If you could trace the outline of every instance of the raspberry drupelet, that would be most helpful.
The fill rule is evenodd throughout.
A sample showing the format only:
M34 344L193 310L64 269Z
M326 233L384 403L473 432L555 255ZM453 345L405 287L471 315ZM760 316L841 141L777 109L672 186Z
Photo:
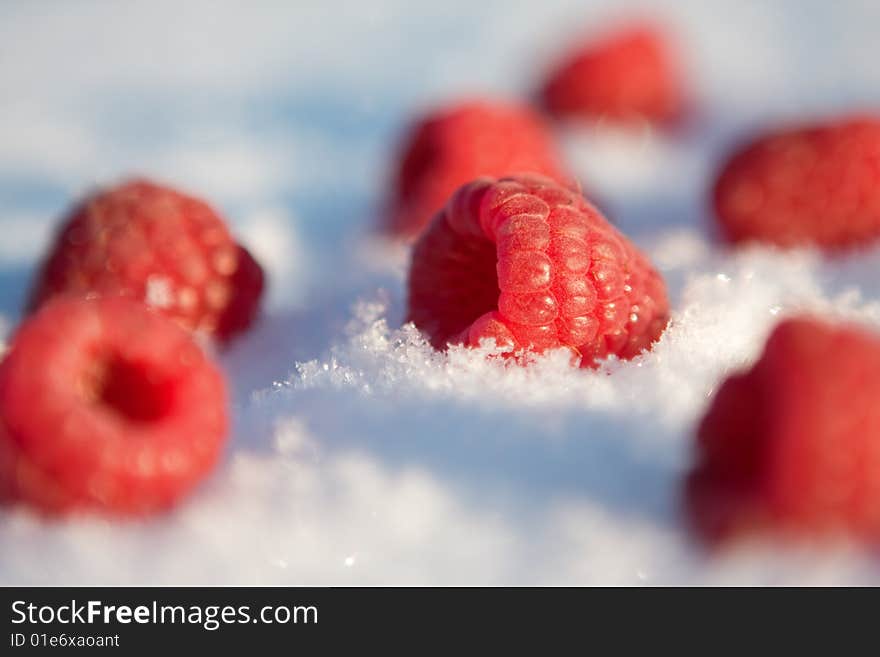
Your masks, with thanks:
M713 191L714 209L723 237L731 243L756 242L772 244L780 247L817 246L833 252L874 243L880 238L880 117L856 116L834 121L792 128L761 136L735 153L725 164L716 181Z
M573 349L583 367L592 366L596 360L612 354L627 359L637 355L657 340L667 324L669 311L664 281L641 253L578 193L547 178L533 175L520 175L499 179L481 178L460 188L414 246L408 281L408 319L428 336L433 347L443 349L449 343L476 346L486 337L511 350L530 349L537 351L565 347Z
M480 176L500 176L521 171L533 172L568 181L549 128L540 116L526 106L496 101L474 100L442 107L430 113L413 128L402 146L395 174L385 229L392 235L405 238L415 238L459 186Z
M19 327L0 366L0 490L7 502L22 502L49 513L94 510L120 515L139 515L164 509L176 503L213 469L225 443L228 421L225 383L219 370L209 361L189 333L170 320L131 300L115 297L92 299L60 296L46 304Z
M263 271L250 254L233 240L223 220L203 201L145 180L132 180L116 187L99 191L74 208L61 227L53 246L38 275L30 296L29 310L34 311L47 300L60 293L87 296L124 296L146 303L189 329L205 333L224 341L247 328L257 314L264 283Z
M860 327L832 324L806 316L784 320L772 333L759 360L750 370L732 375L721 385L700 425L697 438L697 462L686 483L686 510L699 536L714 546L741 535L762 532L792 538L844 533L880 545L880 377L880 337Z

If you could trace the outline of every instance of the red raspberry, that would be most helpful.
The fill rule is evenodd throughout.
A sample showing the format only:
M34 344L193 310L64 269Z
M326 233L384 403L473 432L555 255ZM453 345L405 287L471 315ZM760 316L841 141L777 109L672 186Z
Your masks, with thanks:
M541 93L544 105L553 114L560 117L573 116L591 119L603 118L619 122L627 122L640 119L658 122L669 122L683 115L685 105L678 67L662 33L655 27L647 25L633 25L608 35L596 42L589 42L571 54L554 70L545 83Z
M404 237L416 237L459 186L480 176L500 176L520 172L534 172L560 179L564 178L563 169L549 130L540 117L527 107L488 101L472 101L458 104L432 112L414 128L404 144L395 178L387 229L390 233Z
M8 496L47 511L58 512L92 508L123 514L140 514L164 508L178 500L211 470L222 450L227 429L226 393L223 377L185 330L137 303L122 298L85 299L58 296L21 325L0 368L0 487Z
M516 349L530 347L538 351L566 346L576 350L584 367L611 353L629 359L648 347L658 338L667 323L668 305L664 283L647 259L579 194L547 178L523 175L499 179L479 179L459 189L415 245L409 275L408 319L427 334L434 348L443 349L448 342L477 346L482 338L495 338L497 344Z
M880 237L880 119L854 117L839 122L798 128L762 137L735 154L724 167L714 187L714 206L724 237L734 243L752 241L769 243L785 247L817 245L832 251L861 245Z
M689 511L696 527L707 540L716 541L752 530L774 528L788 535L843 530L875 542L880 540L880 405L880 338L855 327L836 327L806 317L781 322L768 340L762 357L750 371L730 377L720 388L698 431L698 463L687 481L686 494Z
M119 295L147 302L188 329L204 332L225 340L248 327L256 314L263 287L263 271L246 250L234 242L221 218L204 202L146 181L136 180L97 193L75 208L65 221L32 291L29 307L32 311L57 293Z

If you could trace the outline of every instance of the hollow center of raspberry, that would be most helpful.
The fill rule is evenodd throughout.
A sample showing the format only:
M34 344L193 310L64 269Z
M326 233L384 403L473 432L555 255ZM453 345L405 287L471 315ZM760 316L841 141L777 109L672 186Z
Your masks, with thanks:
M171 387L151 371L148 365L130 362L112 355L99 363L86 386L86 395L96 403L131 421L138 422L149 422L158 420L169 412L172 400Z

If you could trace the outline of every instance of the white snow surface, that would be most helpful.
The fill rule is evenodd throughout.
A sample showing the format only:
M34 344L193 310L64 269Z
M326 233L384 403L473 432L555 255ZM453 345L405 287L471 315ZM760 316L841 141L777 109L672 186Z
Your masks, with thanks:
M752 363L779 317L803 311L880 326L880 248L833 261L811 251L725 250L713 238L706 193L720 158L739 137L775 122L874 107L880 103L880 67L875 36L880 10L877 2L734 1L620 2L414 2L384 0L362 3L48 3L6 2L0 15L0 331L14 326L32 271L63 208L93 186L140 172L202 195L219 207L267 269L271 285L260 324L218 358L228 375L235 420L226 459L198 492L170 514L144 521L114 521L92 516L48 521L23 508L0 511L0 584L880 584L880 558L848 544L782 545L761 539L712 555L694 541L681 514L681 484L693 457L693 430L717 385L729 372ZM526 98L546 64L578 29L598 29L622 15L647 13L662 18L679 38L699 109L696 123L676 135L565 128L559 134L572 166L614 221L648 253L666 277L673 306L673 322L653 352L628 363L610 361L598 371L572 370L564 353L551 353L522 368L468 349L435 353L411 326L401 326L407 251L373 236L396 139L411 117L429 104L472 94Z

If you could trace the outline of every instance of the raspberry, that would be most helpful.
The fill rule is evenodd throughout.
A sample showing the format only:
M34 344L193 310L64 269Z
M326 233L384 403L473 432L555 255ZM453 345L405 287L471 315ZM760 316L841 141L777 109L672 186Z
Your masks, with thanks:
M731 243L754 241L786 247L817 245L831 251L859 246L880 237L880 119L864 117L852 117L838 122L795 128L761 137L735 154L726 163L714 187L714 209L724 237Z
M408 319L426 334L435 348L443 349L449 342L477 346L484 337L515 350L529 347L537 351L570 346L580 357L582 366L591 366L596 359L612 354L628 359L649 348L667 324L668 306L664 283L645 257L579 194L541 176L521 175L496 180L485 177L461 187L425 231L414 248L409 275Z
M543 104L551 114L560 117L601 118L619 122L628 122L641 119L656 122L670 122L684 114L684 101L678 66L662 33L655 27L645 24L627 26L597 41L587 43L566 57L549 76L541 91Z
M214 335L222 341L247 328L256 315L263 286L263 274L260 267L245 249L234 242L222 220L208 205L196 199L146 181L136 180L97 193L75 208L63 224L50 254L42 267L30 298L29 309L33 310L58 293L85 295L118 295L144 301L187 328Z
M686 484L687 507L697 531L711 543L756 530L773 530L787 536L845 532L876 542L880 539L880 407L875 403L880 393L880 338L855 327L830 325L808 317L785 320L773 332L759 361L750 371L732 376L722 385L698 430L698 461Z
M140 514L165 508L177 501L211 470L222 450L227 428L226 394L223 377L185 330L163 317L130 300L114 297L91 299L59 297L48 303L20 326L0 367L0 489L8 496L49 512L97 509L119 514Z
M443 108L430 114L414 128L404 144L395 180L387 226L388 232L401 237L415 237L459 186L480 176L499 176L520 172L533 172L563 180L563 169L549 130L540 117L527 107L486 101L471 101Z

